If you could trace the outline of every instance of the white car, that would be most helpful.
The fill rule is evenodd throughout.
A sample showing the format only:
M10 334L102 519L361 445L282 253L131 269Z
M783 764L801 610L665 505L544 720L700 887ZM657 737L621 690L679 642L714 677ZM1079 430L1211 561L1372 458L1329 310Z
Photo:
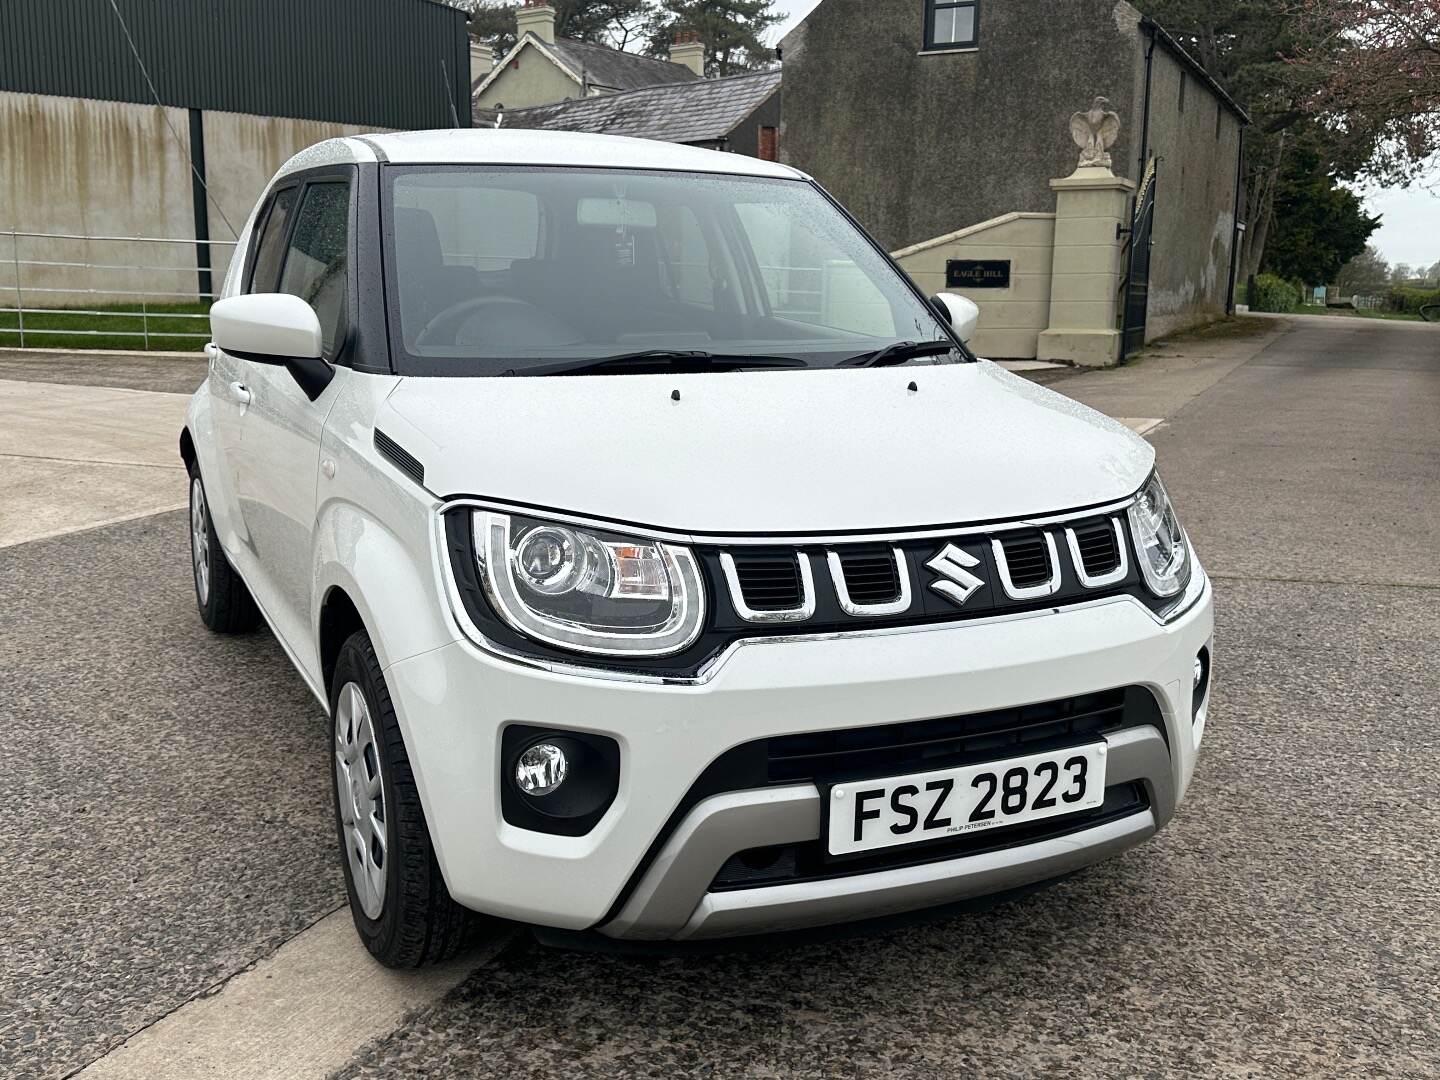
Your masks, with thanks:
M978 309L960 296L926 297L812 180L783 165L689 147L599 136L478 130L339 138L308 149L281 168L246 225L213 311L208 379L191 401L180 448L191 475L192 562L200 614L212 631L243 631L264 618L332 720L336 827L354 920L365 945L385 965L417 965L453 954L479 912L531 924L546 941L690 941L854 922L1002 896L1067 874L1143 841L1169 821L1188 786L1206 722L1212 633L1211 588L1167 499L1149 445L1119 424L969 354Z

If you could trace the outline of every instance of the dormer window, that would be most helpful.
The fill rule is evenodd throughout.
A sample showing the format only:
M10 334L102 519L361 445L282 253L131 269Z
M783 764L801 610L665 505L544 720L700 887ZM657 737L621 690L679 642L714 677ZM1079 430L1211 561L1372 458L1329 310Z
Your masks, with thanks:
M925 46L926 50L945 50L976 47L978 40L978 14L979 0L925 0L926 27Z

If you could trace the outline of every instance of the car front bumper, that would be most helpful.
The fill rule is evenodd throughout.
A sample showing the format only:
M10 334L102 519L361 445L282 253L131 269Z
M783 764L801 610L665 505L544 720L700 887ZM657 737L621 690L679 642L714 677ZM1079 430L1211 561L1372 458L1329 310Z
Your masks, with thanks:
M1065 874L1139 843L1165 825L1185 793L1203 734L1208 701L1192 719L1192 669L1197 652L1211 645L1213 615L1210 583L1197 565L1185 612L1164 626L1136 602L1125 597L1016 617L844 637L759 641L736 648L706 683L659 685L545 671L493 655L465 640L395 663L386 672L446 884L456 901L489 914L569 930L595 929L616 938L659 940L704 939L864 919L991 894ZM826 879L712 892L715 875L730 856L753 847L817 840L821 827L820 792L812 781L723 792L697 802L676 822L671 819L707 766L739 744L780 735L863 727L995 710L1131 685L1152 693L1165 731L1144 725L1110 733L1107 783L1132 780L1145 785L1145 808L1062 836L945 860ZM622 754L618 796L588 835L567 838L514 827L501 816L500 734L511 723L592 732L615 738Z

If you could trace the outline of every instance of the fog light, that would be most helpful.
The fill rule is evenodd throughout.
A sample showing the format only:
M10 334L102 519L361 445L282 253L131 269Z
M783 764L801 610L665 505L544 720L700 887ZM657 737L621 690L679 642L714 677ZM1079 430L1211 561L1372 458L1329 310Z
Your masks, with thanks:
M1192 678L1192 690L1199 690L1202 684L1204 677L1204 665L1198 654L1193 663Z
M520 790L531 796L545 796L555 791L564 783L568 769L568 760L563 750L553 743L542 742L531 746L522 753L516 765L515 781Z

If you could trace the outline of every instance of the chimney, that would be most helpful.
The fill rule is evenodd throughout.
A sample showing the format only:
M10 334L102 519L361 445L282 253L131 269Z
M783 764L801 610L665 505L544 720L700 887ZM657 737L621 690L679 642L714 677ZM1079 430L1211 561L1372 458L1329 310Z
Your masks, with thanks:
M555 9L545 0L524 0L523 4L516 12L517 38L523 38L527 32L533 34L546 44L555 44L555 26L556 14Z
M670 48L668 58L671 62L687 67L699 77L705 77L705 45L701 42L699 32L692 30L680 30L675 33L674 42Z
M494 68L498 58L493 47L488 43L478 43L472 41L470 45L470 74L472 87L476 85L490 74Z

